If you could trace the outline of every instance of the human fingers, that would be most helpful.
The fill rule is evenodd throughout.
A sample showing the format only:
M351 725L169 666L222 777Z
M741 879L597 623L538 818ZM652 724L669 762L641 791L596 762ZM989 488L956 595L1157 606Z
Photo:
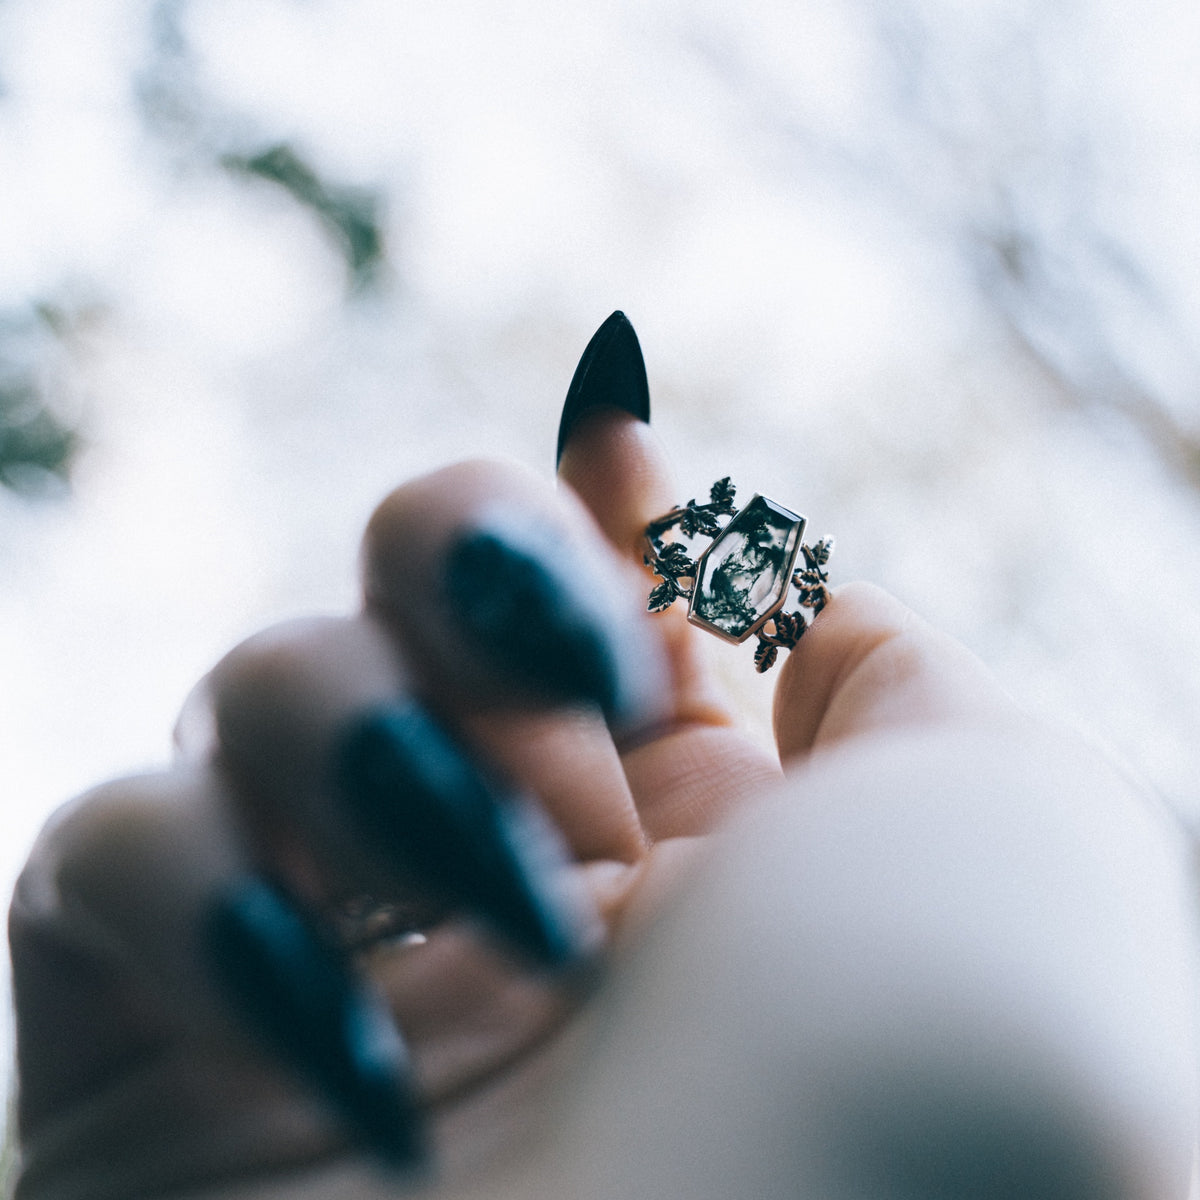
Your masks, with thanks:
M411 1163L417 1148L408 1057L382 1003L280 893L252 871L229 820L223 784L214 771L192 767L107 784L65 808L43 831L15 889L9 921L17 1036L18 1106L21 1152L18 1194L26 1200L68 1196L94 1200L182 1191L217 1181L339 1159L359 1140L395 1163Z
M401 487L379 507L368 528L363 556L367 609L383 618L411 658L422 695L506 770L530 783L580 856L635 861L649 838L695 833L709 827L725 806L775 775L771 758L727 726L727 713L699 695L698 670L686 667L691 651L665 626L645 618L642 569L620 558L570 491L556 494L531 474L495 463L459 464ZM539 538L570 553L572 580L608 578L589 587L593 595L605 596L603 613L620 613L620 626L607 637L617 669L649 691L642 721L615 727L619 743L634 742L619 758L595 708L551 715L543 745L513 733L547 719L510 711L524 691L527 713L546 712L532 689L564 686L543 674L536 620L550 623L539 600L530 614L515 604L505 619L515 625L535 619L528 650L505 662L487 653L501 637L489 632L459 646L465 624L446 601L445 570L473 529L527 528L533 520L556 533ZM493 590L505 584L498 568L479 572L473 586ZM532 556L533 542L526 536L522 557ZM535 571L545 570L544 552Z
M481 461L456 464L400 486L376 509L364 537L363 574L366 611L386 629L409 664L413 689L429 707L495 767L536 795L579 859L634 862L644 850L644 836L609 730L635 728L655 717L662 654L651 633L641 626L627 567L616 559L577 504L562 501L544 481L515 465Z
M774 726L780 753L784 761L855 738L951 723L1004 726L1020 720L1017 707L982 663L959 643L926 623L897 599L871 584L857 583L841 586L781 667L774 700Z
M520 801L484 779L441 729L405 705L404 675L388 636L368 618L294 622L250 640L217 665L195 702L210 707L215 735L205 753L164 776L112 785L79 803L43 835L23 877L11 922L21 1030L22 1126L30 1152L22 1195L52 1194L64 1176L95 1179L138 1192L143 1177L192 1184L217 1171L234 1175L344 1154L352 1144L406 1164L422 1149L419 1129L429 1121L444 1164L472 1158L521 1118L514 1099L538 1068L535 1049L572 1008L569 991L527 965L587 952L606 886L593 867L570 868L566 853L548 854L529 840L550 832L512 816ZM366 891L396 902L430 931L419 947L389 938L355 949L343 936L344 901ZM381 713L420 739L416 778L359 779L362 733ZM484 1125L446 1145L441 1132L482 1101L498 1106ZM135 1182L96 1171L96 1161L112 1153L128 1158ZM385 747L389 771L401 760L408 741ZM462 820L439 821L440 803ZM477 936L480 922L499 936Z
M924 623L898 601L870 585L856 584L837 589L835 602L823 609L780 668L774 708L777 743L784 759L834 741L873 730L927 724L943 719L988 720L1009 718L1015 713L985 669L963 648ZM559 441L560 475L581 497L612 543L631 559L642 560L647 523L679 502L667 457L649 427L649 400L638 339L619 312L601 327L580 366L565 407ZM668 639L675 682L676 721L680 724L721 725L729 719L699 657L696 631L686 625L680 604L656 618Z
M329 908L344 898L369 893L409 908L415 919L431 922L450 906L465 903L496 924L497 931L537 957L553 960L557 952L553 912L542 914L522 890L535 865L520 858L539 854L541 823L532 800L481 764L413 698L411 682L388 633L376 620L365 617L299 620L269 629L236 646L211 672L204 686L215 729L213 759L228 779L242 825L264 863L312 907ZM555 836L545 827L547 846Z
M665 645L669 672L662 717L654 734L626 750L622 761L644 823L654 838L703 832L777 777L777 764L739 730L727 700L709 668L701 635L687 621L681 605L642 620ZM583 503L615 551L636 567L641 609L652 582L643 565L646 524L678 502L668 456L649 424L648 394L638 340L627 320L618 312L603 325L586 352L565 404L560 439L559 478Z
M376 709L382 697L410 694L411 679L391 632L368 615L354 619L293 623L250 640L217 666L207 684L216 726L215 759L227 778L244 827L252 826L264 859L324 921L358 891L373 893L373 900L397 903L424 937L415 945L392 939L362 948L357 964L382 988L408 1045L418 1097L442 1172L457 1175L494 1147L520 1140L539 1111L529 1093L558 1059L564 1025L578 1009L580 977L528 970L543 961L544 935L522 933L528 910L482 906L472 878L468 910L476 930L420 903L448 892L429 872L430 864L449 875L467 864L473 877L489 867L489 857L479 866L474 838L493 821L473 805L467 843L429 841L419 809L439 803L419 777L414 788L390 751L383 785L368 788L371 810L364 824L360 804L333 769L362 711ZM538 912L551 921L571 913L577 957L594 945L580 900L589 900L604 929L624 916L625 902L644 867L601 859L570 864L565 853L549 873L543 860L530 865L525 882L534 885ZM477 733L493 721L520 737L521 713L495 712L483 700L460 728ZM469 764L476 761L482 738L460 742L454 742ZM569 773L561 782L565 803L579 785ZM503 940L477 936L480 927L507 933ZM535 707L528 716L540 723L554 717ZM523 952L518 958L498 951L515 943ZM551 779L536 763L530 778ZM453 788L447 798L457 811L459 798Z

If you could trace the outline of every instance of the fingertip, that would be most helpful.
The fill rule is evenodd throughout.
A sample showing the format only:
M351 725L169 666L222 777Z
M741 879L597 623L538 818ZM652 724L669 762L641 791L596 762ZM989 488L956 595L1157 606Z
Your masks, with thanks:
M210 882L227 870L235 854L217 811L214 780L206 771L186 769L142 774L101 784L64 806L48 821L31 854L22 877L23 896L37 895L37 904L48 911L62 905L118 925L150 929L172 922Z
M642 560L645 524L677 503L673 471L663 444L651 427L630 414L613 407L599 407L586 414L573 429L559 464L559 478L579 496L611 543L624 555Z

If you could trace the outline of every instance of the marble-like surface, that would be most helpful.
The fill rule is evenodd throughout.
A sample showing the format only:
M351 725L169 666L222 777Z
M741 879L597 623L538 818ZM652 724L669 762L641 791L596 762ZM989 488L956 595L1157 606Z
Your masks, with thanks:
M45 814L94 780L164 760L173 716L193 680L235 639L281 616L353 604L356 530L391 483L461 455L505 453L550 471L559 403L589 334L614 307L627 311L643 339L657 424L677 451L681 499L725 474L810 516L809 535L838 534L834 579L875 578L972 646L1026 703L1088 728L1189 820L1200 818L1200 286L1200 10L1193 4L990 0L757 0L739 5L650 0L593 3L335 0L9 0L0 13L0 354L18 358L86 442L68 495L34 502L0 491L0 739L6 769L0 874L7 886ZM347 196L374 197L387 255L354 278L327 212L232 164L284 143ZM752 718L765 713L771 677L755 677L748 647L713 646Z
M689 614L718 631L720 635L740 642L786 598L804 522L762 496L754 496L738 511L704 553L698 563Z

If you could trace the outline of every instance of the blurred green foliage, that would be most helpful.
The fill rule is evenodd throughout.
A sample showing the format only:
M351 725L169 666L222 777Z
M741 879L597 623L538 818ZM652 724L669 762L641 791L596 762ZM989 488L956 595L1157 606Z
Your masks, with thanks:
M267 182L281 189L316 218L345 261L352 293L366 290L379 279L386 252L380 216L384 201L379 191L330 182L293 145L258 132L258 122L252 115L231 107L208 88L186 29L191 0L155 0L148 13L150 52L132 80L145 128L182 170L219 166L243 178Z
M58 414L54 401L55 360L61 357L70 320L58 307L48 304L34 304L26 311L0 318L0 486L28 496L41 496L68 482L73 462L83 443L79 430Z
M301 205L314 213L338 244L356 288L369 286L384 258L384 242L378 219L380 200L374 192L328 184L287 143L280 143L252 156L228 154L221 156L222 165L236 173L259 178L279 186Z
M67 426L42 404L36 389L28 379L0 380L0 483L15 491L29 493L40 491L47 475L66 481L72 461L80 442L77 431Z

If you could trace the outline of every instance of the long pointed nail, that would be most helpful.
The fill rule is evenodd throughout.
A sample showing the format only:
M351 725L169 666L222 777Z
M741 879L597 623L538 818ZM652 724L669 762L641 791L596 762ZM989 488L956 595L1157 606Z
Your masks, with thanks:
M298 910L274 887L255 877L245 877L222 894L210 908L205 935L210 964L224 993L258 1038L313 1087L348 1126L350 1134L391 1166L412 1169L426 1158L420 1116L414 1096L406 1047L382 998L356 977L341 955L318 936Z
M617 407L644 422L650 421L649 391L643 357L636 333L623 312L616 311L602 324L587 346L574 374L563 408L558 435L556 464L560 462L573 430L585 414L601 406Z
M340 758L340 783L349 812L365 843L436 897L443 897L487 924L503 941L538 964L560 967L581 958L590 947L592 932L584 911L560 889L568 855L548 823L531 807L502 794L424 711L412 704L381 708L364 714L345 734Z
M644 698L642 678L652 661L631 656L648 639L634 620L620 621L621 599L596 569L574 552L566 537L519 513L499 510L487 513L451 545L443 562L442 593L457 635L484 664L500 672L515 690L552 703L594 702L609 720L623 722L633 716Z

